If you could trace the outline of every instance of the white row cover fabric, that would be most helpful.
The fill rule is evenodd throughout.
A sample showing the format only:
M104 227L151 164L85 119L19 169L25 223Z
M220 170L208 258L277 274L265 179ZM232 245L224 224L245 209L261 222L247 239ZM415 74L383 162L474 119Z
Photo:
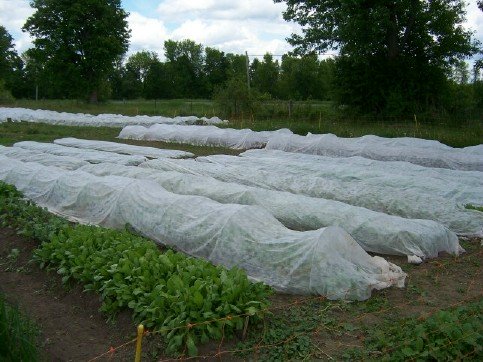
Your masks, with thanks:
M359 156L371 159L387 161L405 161L424 166L454 169L483 171L483 153L481 145L467 149L457 149L446 146L436 141L421 140L414 138L398 138L394 139L378 137L371 135L355 138L342 138L332 134L309 134L307 136L280 134L270 138L265 148L286 151L337 157L344 157Z
M410 199L420 203L424 200L436 202L431 208L445 209L450 218L450 213L465 210L465 205L483 205L483 173L478 171L443 170L439 173L437 168L429 168L413 165L412 169L419 168L418 172L409 172L405 166L407 162L374 161L356 157L345 159L289 153L280 151L253 150L245 153L243 157L215 155L198 159L228 166L238 166L271 172L280 172L284 170L302 175L307 175L343 185L346 190L358 190L361 186L366 186L365 193L380 191L376 195L385 191L388 202L396 195L404 196L406 200L387 211L384 203L376 208L368 207L372 209L404 217L433 219L431 213L419 214L412 214L413 210L406 211L406 204ZM471 211L469 215L475 214L476 227L468 232L478 234L483 230L483 212ZM398 167L406 169L404 173L393 170ZM436 177L441 174L452 175L452 177ZM332 197L339 200L340 196Z
M151 158L183 158L194 157L194 154L183 151L140 146L124 144L122 143L102 141L71 138L64 138L55 140L54 143L60 145L70 147L111 152L120 154L135 155Z
M287 229L266 211L258 207L227 204L221 204L204 197L177 195L167 191L154 182L115 176L98 177L81 171L68 171L32 163L25 163L0 156L0 179L17 187L26 197L56 213L84 222L119 228L129 224L137 231L161 243L166 243L194 256L205 258L216 264L243 268L252 279L263 281L281 291L298 294L320 294L332 299L367 299L373 289L380 289L395 285L402 288L406 275L399 267L377 256L371 257L342 228L332 227L312 231L300 232Z
M483 173L478 171L465 171L423 167L406 162L396 161L379 161L367 159L360 157L338 158L265 150L250 150L240 155L250 164L255 163L260 168L269 169L275 164L282 164L292 171L344 182L360 182L365 184L409 190L414 193L436 195L462 208L468 204L483 206ZM228 157L221 155L216 155L208 159L212 162L246 164L240 158Z
M135 166L140 164L147 160L146 157L134 155L123 155L110 152L92 150L80 149L58 145L50 143L42 143L31 141L22 141L14 144L14 147L25 149L30 151L39 152L60 156L67 156L72 157L92 163L99 163L108 162L126 165L131 165Z
M401 183L393 186L384 184L379 185L365 182L363 175L359 178L355 172L354 177L330 178L298 169L290 163L281 160L265 163L262 159L227 156L209 156L183 160L151 160L139 166L167 171L177 171L213 177L226 182L233 182L273 190L283 191L315 197L340 201L349 204L388 214L407 218L432 220L441 223L457 233L483 235L483 213L473 210L468 210L451 200L431 192L431 179L427 180L427 188L422 190L413 187L410 178L406 180L401 176Z
M24 121L36 123L45 123L55 125L78 126L111 127L121 128L128 125L142 125L149 126L155 124L205 124L209 125L222 124L227 124L228 121L222 120L217 117L208 118L204 117L189 116L172 118L161 116L149 116L145 115L131 116L127 116L116 114L105 114L93 115L89 114L60 112L39 109L35 110L23 108L0 108L0 122L12 121L17 122Z
M146 168L123 166L112 164L85 165L81 170L98 176L116 175L139 179L150 179L169 191L178 194L204 196L221 203L227 203L260 206L269 212L286 226L296 230L313 230L329 226L339 226L349 233L365 250L383 254L417 256L423 259L429 257L437 257L439 252L445 251L456 255L461 251L457 236L445 227L433 221L408 219L389 215L335 201L309 197L290 193L270 190L219 181L211 177L194 175L171 171L164 172Z
M124 139L170 142L175 143L182 143L200 146L213 146L230 148L235 149L242 149L261 148L265 146L270 138L276 135L288 135L293 133L287 129L282 129L275 131L268 131L256 132L249 129L243 129L219 128L215 126L183 126L175 125L157 124L148 128L140 126L128 126L123 128L118 137Z
M75 170L81 167L89 164L87 161L81 160L77 158L65 156L59 156L38 152L31 151L17 147L8 147L0 146L0 155L6 156L12 158L22 161L27 162L36 162L46 166L54 166L59 167L63 169L70 170Z
M451 197L457 195L458 202L472 202L483 201L482 193L483 189L482 172L478 171L466 171L426 167L403 161L382 161L369 159L357 156L341 158L263 149L261 150L248 150L238 155L247 158L265 159L275 163L283 162L311 174L315 173L338 179L359 179L376 184L387 184L401 187L401 181L398 177L404 177L408 179L404 183L411 181L411 187L427 189L428 179L432 179L428 192L434 192L438 189L439 194L445 197ZM479 191L472 193L472 188ZM435 182L439 187L434 188ZM469 200L464 198L469 196Z

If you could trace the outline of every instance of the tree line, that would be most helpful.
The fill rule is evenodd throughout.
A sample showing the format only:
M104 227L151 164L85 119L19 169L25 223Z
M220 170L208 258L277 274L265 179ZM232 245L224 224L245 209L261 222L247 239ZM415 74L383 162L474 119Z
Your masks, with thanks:
M330 86L334 62L330 60L319 60L314 54L300 58L287 55L282 57L280 62L267 53L262 60L255 58L249 63L247 75L247 55L228 53L187 40L179 41L167 40L164 45L166 61L160 61L156 53L147 51L138 52L130 56L124 64L119 64L109 79L113 98L122 99L144 98L150 99L191 98L212 98L230 82L236 82L241 87L249 87L260 94L271 98L300 100L311 99L330 99Z
M465 59L481 52L481 46L463 26L466 4L460 0L444 0L422 1L417 0L385 1L372 0L350 1L317 1L285 0L287 7L283 18L302 24L302 34L294 34L288 40L294 47L294 51L276 59L268 52L262 59L254 58L248 64L246 55L227 53L189 40L164 42L164 61L151 51L141 51L126 57L130 34L127 24L127 14L122 8L119 0L35 0L31 2L35 11L22 28L34 37L34 47L19 56L15 51L13 40L4 27L0 25L0 91L4 97L9 94L16 98L84 98L94 102L100 99L132 99L213 98L237 108L246 107L254 100L274 99L293 100L329 100L361 113L384 114L406 114L440 111L452 113L483 110L483 63L480 58L470 71ZM323 60L317 55L328 50L339 51L336 57Z
M330 92L334 69L334 60L319 60L315 54L299 57L287 55L282 56L280 61L268 53L260 60L256 58L252 59L247 72L247 55L226 53L217 49L198 44L191 40L175 41L169 40L164 43L164 53L165 61L161 61L157 53L145 50L134 53L125 59L118 59L106 77L99 84L97 95L100 99L163 99L198 98L209 99L226 88L228 83L236 83L240 88L249 87L261 97L281 99L304 100L310 99L327 100L331 98ZM43 70L27 52L20 57L16 54L12 44L10 48L10 65L5 67L4 77L7 87L15 98L34 98L37 87L41 98L82 98L86 96L85 88L79 87L80 79L79 75L74 73L73 78L66 78L63 72L55 73ZM0 26L0 32L7 32Z

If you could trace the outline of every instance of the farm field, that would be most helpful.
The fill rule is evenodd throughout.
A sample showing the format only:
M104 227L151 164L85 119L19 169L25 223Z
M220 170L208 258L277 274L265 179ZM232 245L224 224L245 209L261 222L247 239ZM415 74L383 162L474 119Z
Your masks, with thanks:
M400 266L407 275L405 287L400 289L394 287L374 292L371 298L360 302L332 301L316 296L296 296L278 293L269 297L270 303L262 320L245 330L237 330L232 338L225 338L200 345L195 355L204 358L233 360L256 359L262 360L313 359L331 360L354 359L385 359L398 360L425 357L442 358L481 359L482 308L481 269L481 238L460 238L460 244L467 251L459 256L442 253L438 258L426 260L422 265L410 265L404 256L384 256L388 261ZM135 326L128 311L124 310L106 325L105 318L98 310L102 304L93 292L82 293L82 287L71 281L62 285L62 270L54 267L50 274L30 261L35 250L39 248L39 241L7 217L0 232L0 290L10 302L17 304L37 323L42 333L38 343L47 358L72 358L76 360L88 360L109 351L110 347L120 346L134 338ZM7 122L0 124L0 144L8 146L20 141L34 141L49 142L65 137L121 142L117 137L120 129L56 126L51 125ZM238 155L241 151L225 148L127 140L122 143L187 151L199 156L222 154ZM159 336L149 334L145 339L144 360L167 360L174 355L164 352L167 346ZM134 349L131 343L112 352L117 360L131 360ZM467 134L457 142L461 147L474 145L474 134ZM44 301L52 299L56 302L51 307ZM38 227L43 229L41 217ZM292 124L284 124L292 129Z
M239 360L256 357L260 360L303 359L341 360L349 357L349 349L353 359L388 357L389 352L400 350L414 341L414 330L405 330L397 342L385 347L385 352L373 346L364 349L364 341L395 326L401 329L414 323L421 324L425 319L442 311L450 311L458 306L479 305L479 315L468 314L452 325L445 325L447 315L439 321L442 333L433 339L441 345L432 347L436 350L450 348L452 340L444 334L458 333L458 326L470 318L479 324L479 340L481 340L481 301L482 248L479 240L469 240L462 243L467 252L460 257L443 256L419 266L405 264L403 258L390 258L400 264L409 275L405 289L389 289L375 294L366 302L332 302L315 298L304 298L278 294L271 297L272 313L258 328L250 329L247 340L241 341L240 336L224 343L212 342L200 348L200 354L213 357L220 351L242 350L238 353L225 353L222 360ZM13 229L3 228L0 233L0 291L6 294L8 300L20 306L21 310L35 321L41 333L38 343L43 354L48 359L59 359L88 360L109 351L111 346L117 347L135 338L135 326L128 311L123 312L110 322L99 311L100 305L99 298L93 293L82 292L82 287L74 284L62 285L61 277L54 272L47 273L31 262L32 252L39 246L36 241L20 236ZM143 361L156 361L170 359L163 352L165 347L159 337L149 336L144 339ZM114 360L132 360L135 346L131 344L114 352ZM478 360L482 350L470 350L466 360ZM14 249L19 250L19 256L14 260L8 257Z
M356 137L368 134L372 134L384 137L414 137L437 140L454 147L462 147L480 144L483 137L483 124L478 117L470 119L452 119L436 116L431 120L422 120L410 115L404 118L384 118L378 119L370 116L354 118L335 109L330 102L313 101L301 102L295 102L295 111L289 118L287 102L278 102L274 101L265 103L260 114L231 117L229 127L238 128L249 128L255 131L270 130L289 128L296 134L317 133L332 133L342 137ZM74 100L41 100L37 102L30 100L19 100L3 105L7 107L22 107L34 109L42 109L63 112L98 114L103 113L121 114L129 116L144 115L160 115L169 117L194 115L200 117L209 117L218 116L222 118L213 101L209 100L184 100L150 100L112 101L96 104L91 104Z

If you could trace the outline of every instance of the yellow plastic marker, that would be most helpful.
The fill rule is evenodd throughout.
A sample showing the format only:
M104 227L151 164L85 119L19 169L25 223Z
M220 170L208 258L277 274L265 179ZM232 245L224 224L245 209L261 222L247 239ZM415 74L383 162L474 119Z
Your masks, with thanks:
M141 354L142 340L144 333L144 326L141 324L140 324L137 329L137 336L136 347L135 362L140 362L141 360Z

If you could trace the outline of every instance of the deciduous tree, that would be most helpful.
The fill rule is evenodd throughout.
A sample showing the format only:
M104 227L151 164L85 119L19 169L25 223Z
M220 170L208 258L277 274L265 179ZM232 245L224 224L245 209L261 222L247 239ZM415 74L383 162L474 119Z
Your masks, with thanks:
M98 89L105 81L108 75L113 69L114 64L128 49L129 32L126 19L128 14L121 8L121 0L34 0L30 4L35 10L34 14L27 19L23 29L35 37L33 51L29 54L43 64L45 70L53 78L53 85L66 91L68 96L82 96L88 94L93 102L97 101Z
M23 66L23 63L14 47L13 39L6 29L6 28L0 25L0 86L5 87L7 91L11 91L15 92L19 85L18 83L21 82L21 74Z
M390 110L402 113L438 105L447 83L446 78L452 65L477 51L477 45L472 40L472 34L461 26L465 18L465 2L461 0L325 0L318 1L301 0L273 0L287 3L287 9L284 13L284 19L297 22L302 25L302 34L293 34L288 41L295 46L295 52L300 54L338 50L339 56L337 63L336 79L340 101L347 104L355 105L365 111L381 112Z
M207 92L207 84L205 75L203 71L204 61L204 50L202 45L198 44L191 40L176 41L168 40L164 42L165 56L174 74L177 97L183 97L194 98L204 96Z

